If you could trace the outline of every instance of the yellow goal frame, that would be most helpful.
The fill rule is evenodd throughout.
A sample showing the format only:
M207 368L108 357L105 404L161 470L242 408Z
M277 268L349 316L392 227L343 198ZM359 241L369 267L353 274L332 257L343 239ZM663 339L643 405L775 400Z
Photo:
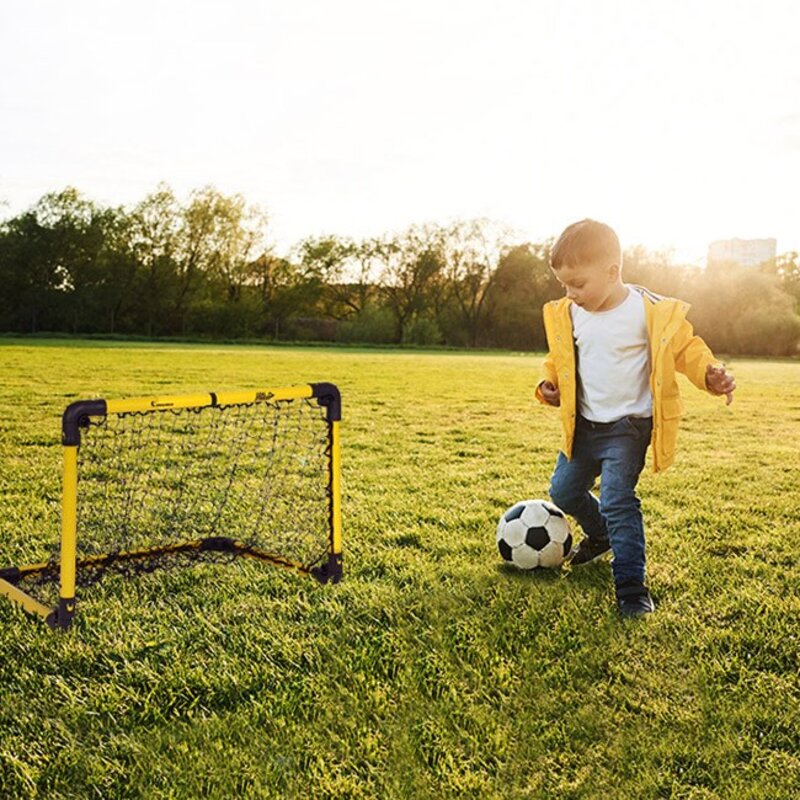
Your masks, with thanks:
M330 383L312 383L302 385L246 391L143 397L130 399L78 401L67 407L62 418L63 469L60 556L57 566L50 562L0 569L0 593L26 611L43 618L51 628L68 629L75 614L76 600L76 575L79 568L110 559L108 555L90 556L78 560L77 547L78 454L81 441L81 431L92 417L173 409L200 409L208 407L313 399L326 409L330 457L328 462L329 532L328 561L320 566L309 567L232 539L220 537L193 540L155 548L113 553L113 560L144 560L151 555L192 550L215 550L233 553L313 576L322 583L339 582L342 572L341 461L340 444L341 399L338 387ZM59 601L55 608L48 607L16 585L24 577L52 571L55 567L59 570Z

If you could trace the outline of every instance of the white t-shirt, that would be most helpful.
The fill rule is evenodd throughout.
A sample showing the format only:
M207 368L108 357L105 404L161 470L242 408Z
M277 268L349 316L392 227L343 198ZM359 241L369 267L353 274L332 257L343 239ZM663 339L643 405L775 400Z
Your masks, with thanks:
M626 285L628 292L626 299L613 309L601 312L589 312L573 303L570 307L577 358L578 390L578 409L584 418L597 422L611 422L626 416L647 417L652 416L652 396L649 385L650 367L650 354L643 295Z

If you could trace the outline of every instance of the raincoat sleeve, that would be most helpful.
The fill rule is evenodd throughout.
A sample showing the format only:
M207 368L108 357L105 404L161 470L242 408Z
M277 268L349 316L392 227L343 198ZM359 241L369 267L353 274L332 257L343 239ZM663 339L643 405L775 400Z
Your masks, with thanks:
M536 388L535 397L541 403L550 406L544 398L541 391L541 384L547 380L558 388L558 377L555 362L549 351L543 363L543 376Z
M717 359L702 338L694 334L692 324L685 319L673 338L671 343L674 355L675 368L688 377L691 382L699 389L711 393L705 383L706 369L708 365L721 366L721 362Z

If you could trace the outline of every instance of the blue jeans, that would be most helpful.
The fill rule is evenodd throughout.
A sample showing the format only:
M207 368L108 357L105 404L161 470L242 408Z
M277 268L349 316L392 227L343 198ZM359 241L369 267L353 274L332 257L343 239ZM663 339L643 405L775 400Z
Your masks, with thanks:
M629 417L607 424L592 423L578 417L571 462L560 452L551 481L550 496L554 503L578 522L586 536L594 540L609 540L613 554L612 570L616 586L626 581L635 580L643 583L645 578L645 536L640 501L635 492L640 473L644 467L647 448L651 439L652 419ZM600 500L590 492L598 475L600 479Z

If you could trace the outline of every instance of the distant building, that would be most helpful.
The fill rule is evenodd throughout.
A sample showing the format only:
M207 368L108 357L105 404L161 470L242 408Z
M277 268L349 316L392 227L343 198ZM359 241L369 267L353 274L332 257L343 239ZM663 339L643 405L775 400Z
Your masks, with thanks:
M709 246L707 260L707 265L732 263L744 266L757 266L776 257L776 239L772 238L760 239L741 239L736 238L712 242Z

